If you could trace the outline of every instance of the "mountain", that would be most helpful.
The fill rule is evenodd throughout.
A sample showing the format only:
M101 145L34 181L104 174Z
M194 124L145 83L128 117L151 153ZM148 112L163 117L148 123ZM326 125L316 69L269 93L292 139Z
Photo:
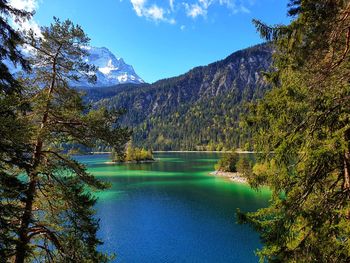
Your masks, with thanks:
M87 79L82 79L77 82L72 82L71 84L72 86L89 88L98 87L105 87L120 84L130 83L139 84L144 82L135 72L132 66L125 63L123 58L118 58L110 51L104 47L99 48L97 47L85 47L89 54L85 59L86 63L92 64L98 67L96 74L97 78L97 82L94 84L88 83Z
M88 92L86 99L93 103L95 107L122 108L128 110L122 120L122 124L133 127L134 132L133 137L134 144L157 150L220 150L224 148L229 149L238 147L243 148L248 148L247 141L247 135L242 133L239 123L241 115L246 112L244 105L248 102L262 97L269 88L260 72L269 70L271 63L272 50L266 43L243 50L234 53L223 60L204 66L195 68L180 76L161 80L151 84L139 84L135 90L135 85L121 85L97 91L93 89Z

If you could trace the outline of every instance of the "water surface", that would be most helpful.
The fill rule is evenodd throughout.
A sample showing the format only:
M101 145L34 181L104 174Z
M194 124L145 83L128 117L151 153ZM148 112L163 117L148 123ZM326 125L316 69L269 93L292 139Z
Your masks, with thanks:
M258 258L254 255L254 251L261 246L258 236L249 226L236 224L235 212L237 207L244 211L253 211L268 204L269 191L255 192L245 185L231 182L226 179L207 175L212 170L219 157L218 153L159 153L154 156L160 161L150 164L140 164L108 165L103 163L108 160L108 155L81 156L77 158L87 165L90 172L101 179L112 183L112 188L102 193L98 194L99 200L96 207L101 226L99 235L105 242L101 249L105 251L117 253L116 262L143 262L148 263L167 262L257 262Z

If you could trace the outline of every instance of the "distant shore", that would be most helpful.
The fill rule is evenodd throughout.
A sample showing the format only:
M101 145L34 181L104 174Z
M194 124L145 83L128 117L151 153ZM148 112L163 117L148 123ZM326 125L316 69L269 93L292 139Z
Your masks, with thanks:
M210 174L211 175L223 177L227 178L232 181L234 182L246 184L248 183L246 178L242 177L238 172L229 172L215 171L208 174Z
M155 153L230 153L233 151L152 151ZM244 151L238 150L233 152L241 154L256 153L253 151Z
M153 153L229 153L233 151L231 151L153 151ZM241 154L246 154L255 153L257 152L251 151L245 151L237 150L236 153ZM90 152L90 154L109 154L112 152Z

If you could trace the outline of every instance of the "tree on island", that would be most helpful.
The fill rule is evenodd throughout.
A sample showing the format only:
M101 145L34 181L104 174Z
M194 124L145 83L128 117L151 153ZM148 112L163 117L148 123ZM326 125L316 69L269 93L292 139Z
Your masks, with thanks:
M237 166L236 168L237 163L239 160L239 156L237 153L233 152L229 153L224 154L222 158L220 158L218 162L215 166L215 170L225 172L237 172Z
M15 114L26 124L26 137L30 145L10 160L17 158L18 164L9 166L3 158L2 165L6 170L6 177L1 176L1 182L5 178L7 182L0 190L2 212L5 207L6 214L1 213L1 254L5 259L19 263L35 260L42 262L106 262L110 258L96 248L101 242L96 236L99 221L94 216L93 206L96 201L91 192L97 189L106 189L106 185L87 172L84 166L63 152L60 146L64 143L72 143L92 147L96 141L112 145L120 153L131 135L128 129L119 127L116 123L119 118L119 112L110 112L104 109L91 111L84 105L80 94L68 85L69 81L79 79L82 74L93 80L95 68L85 63L82 58L88 53L82 47L88 45L89 39L81 28L68 20L63 22L55 18L53 24L42 28L43 37L39 38L30 32L25 40L35 51L30 61L33 67L31 78L23 80L22 85L26 90L23 99L29 108Z
M218 163L215 166L215 170L220 172L233 173L237 173L238 175L243 177L247 179L247 181L253 183L251 179L251 175L253 172L253 161L249 159L249 157L245 155L241 155L235 152L230 152L232 153L227 153L223 155L223 157L219 159Z
M154 159L153 154L151 150L147 150L143 148L141 148L133 147L132 142L131 140L127 145L125 152L125 154L118 154L116 150L114 148L111 153L111 157L113 162L135 162L154 161Z
M253 170L250 183L255 186L268 185L272 192L272 199L269 207L250 213L238 213L240 221L251 223L260 234L264 245L258 252L262 262L350 262L350 87L349 83L350 77L350 6L349 1L333 0L291 0L289 4L289 14L294 18L290 25L270 27L259 21L254 22L261 36L275 45L274 65L272 71L266 75L273 88L263 99L251 106L251 116L247 118L246 122L254 136L255 151L263 152Z

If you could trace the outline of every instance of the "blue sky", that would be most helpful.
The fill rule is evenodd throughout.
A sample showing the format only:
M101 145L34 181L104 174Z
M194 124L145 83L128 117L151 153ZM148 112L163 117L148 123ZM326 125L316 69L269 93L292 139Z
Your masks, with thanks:
M196 66L205 65L224 58L235 51L262 42L251 22L252 18L258 18L270 24L288 23L289 19L286 15L287 9L287 0L165 0L101 0L97 1L87 0L11 0L16 2L21 1L28 5L33 4L36 10L34 21L40 25L47 25L52 22L54 16L64 19L69 18L75 23L80 24L91 39L91 45L99 47L105 46L118 56L123 57L126 62L134 67L136 72L147 82L153 82L160 79L179 75Z

